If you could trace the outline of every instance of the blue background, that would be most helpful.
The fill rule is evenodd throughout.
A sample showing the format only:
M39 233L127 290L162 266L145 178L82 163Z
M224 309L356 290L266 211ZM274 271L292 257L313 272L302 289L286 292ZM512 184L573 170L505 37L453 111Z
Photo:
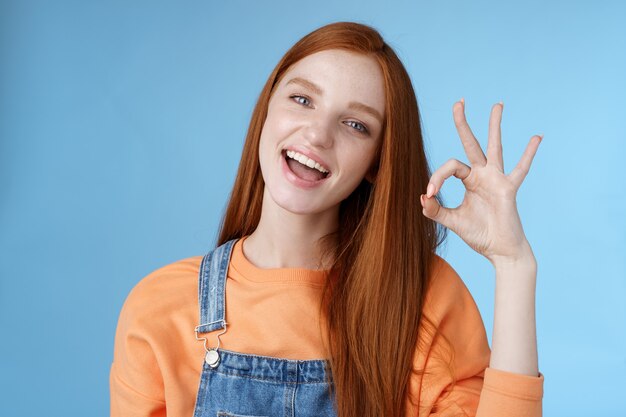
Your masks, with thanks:
M548 416L626 415L626 331L626 189L624 185L626 70L626 7L620 2L527 1L516 4L476 1L326 1L304 2L184 1L23 1L0 2L0 401L4 416L107 416L109 407L108 380L117 317L128 291L150 271L181 258L203 254L212 247L223 208L232 185L252 108L265 80L280 57L299 37L331 21L352 20L375 26L396 50L412 76L422 113L427 149L434 169L450 158L467 160L451 119L452 102L465 97L469 122L484 147L491 104L504 100L503 136L505 171L513 169L533 133L546 134L518 196L519 213L538 261L537 310L540 370L545 374L544 414ZM460 274L477 301L490 336L493 322L494 275L492 265L451 233L443 254ZM463 200L461 181L450 179L442 190L447 205L456 206Z

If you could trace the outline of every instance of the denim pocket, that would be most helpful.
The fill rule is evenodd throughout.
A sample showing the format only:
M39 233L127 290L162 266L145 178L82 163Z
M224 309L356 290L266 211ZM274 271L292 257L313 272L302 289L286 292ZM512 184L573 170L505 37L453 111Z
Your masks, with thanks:
M269 416L251 415L245 415L235 414L225 411L218 411L217 416L218 417L267 417Z

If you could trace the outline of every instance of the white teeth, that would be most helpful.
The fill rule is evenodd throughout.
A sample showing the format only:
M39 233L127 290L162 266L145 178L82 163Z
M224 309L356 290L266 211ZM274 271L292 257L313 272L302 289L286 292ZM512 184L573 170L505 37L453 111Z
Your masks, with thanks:
M295 151L294 151L288 149L286 153L288 157L293 159L310 168L314 168L323 173L328 173L329 171L323 168L320 164L313 160Z

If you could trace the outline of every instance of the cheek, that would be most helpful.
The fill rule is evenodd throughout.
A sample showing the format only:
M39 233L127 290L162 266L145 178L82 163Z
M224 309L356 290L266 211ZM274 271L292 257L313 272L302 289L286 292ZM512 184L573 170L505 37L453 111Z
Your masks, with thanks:
M276 134L288 132L293 129L298 125L298 115L286 109L276 106L268 110L268 114L266 118L265 125L269 130Z
M269 113L263 125L260 140L260 145L259 153L262 154L269 153L271 149L275 148L281 137L282 124L280 115L273 113Z
M348 149L343 150L343 154L349 159L347 164L345 166L350 168L351 172L362 174L366 173L373 162L375 151L375 146L369 146L352 147Z
M272 125L274 132L281 136L280 138L283 139L286 135L290 134L297 129L300 124L297 116L286 111L282 111L277 113L275 118L273 120Z

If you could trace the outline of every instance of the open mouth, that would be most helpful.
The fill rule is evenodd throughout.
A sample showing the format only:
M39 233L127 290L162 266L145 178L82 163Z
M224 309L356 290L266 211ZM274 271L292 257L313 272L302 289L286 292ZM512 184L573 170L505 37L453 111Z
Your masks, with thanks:
M318 163L307 157L297 152L290 150L283 150L282 153L289 168L297 177L305 181L314 182L323 180L331 176L330 171L323 167Z

